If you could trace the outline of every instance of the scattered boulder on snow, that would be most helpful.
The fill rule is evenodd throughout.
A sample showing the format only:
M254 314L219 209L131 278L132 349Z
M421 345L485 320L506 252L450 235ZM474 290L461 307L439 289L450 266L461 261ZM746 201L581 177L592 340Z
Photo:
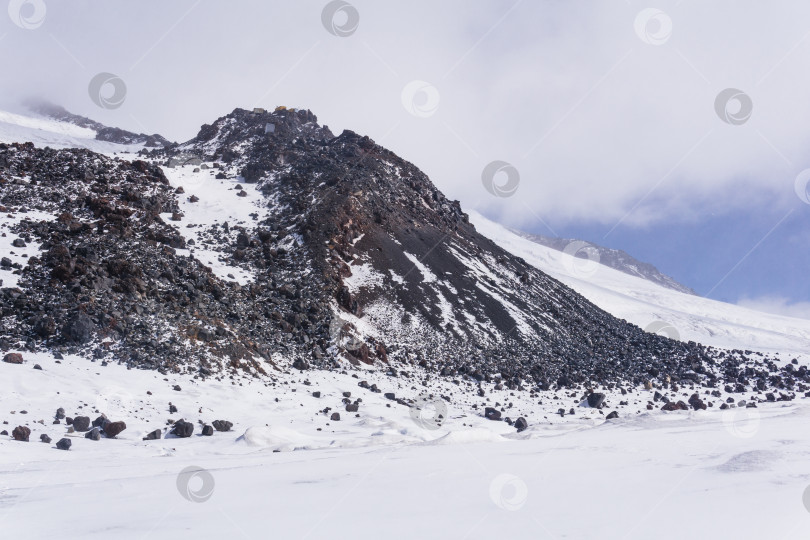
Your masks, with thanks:
M3 362L13 364L23 364L23 358L20 353L6 353L3 358Z
M707 410L707 405L702 401L697 393L695 393L688 399L689 403L693 408L695 410Z
M85 438L95 441L99 441L101 439L100 428L96 427L94 427L89 431L85 434Z
M193 432L194 425L181 419L175 423L173 427L172 432L175 436L183 438L187 438L191 436Z
M126 429L126 424L122 421L117 421L115 422L108 422L103 428L105 435L109 438L114 438Z
M336 412L334 414L333 412L330 418L333 421L340 421L340 414Z
M17 426L12 432L12 437L17 441L28 442L31 431L28 427L22 426Z
M350 404L346 404L345 408L346 412L357 412L359 409L359 404L357 403L348 403Z
M501 412L494 408L490 407L485 407L485 417L489 420L497 421L501 420Z
M212 426L218 431L225 432L230 431L233 425L233 423L229 421L221 420L216 420L212 422Z
M594 408L601 409L604 404L606 398L605 394L601 393L590 393L587 398L587 402L589 407Z
M57 409L55 416L55 418L60 420L65 418L65 410L61 407Z
M210 425L204 425L202 429L202 435L205 436L212 436L214 432L214 428Z
M312 394L312 396L316 398L320 398L321 396L321 392L319 391L314 391Z
M92 426L95 427L99 427L104 430L104 426L110 422L107 418L105 414L102 413L101 415L94 420L93 419Z
M41 442L46 443L51 443L51 438L46 434L41 434L40 437Z
M395 400L396 398L394 393L385 393L384 396L387 399L391 400Z
M170 402L169 403L169 412L170 414L178 412L178 411L177 407Z
M519 417L514 423L514 427L516 428L518 433L524 431L528 426L527 422L524 417Z
M606 418L608 420L617 419L619 416L617 411L613 411L607 415Z
M162 438L162 432L159 428L149 433L144 437L143 438L144 441L149 440L158 440Z
M72 425L75 430L81 432L87 432L90 428L91 422L89 417L83 416L78 416L73 419Z
M57 449L64 450L69 450L72 444L70 440L66 438L61 438L56 444Z
M664 411L688 410L688 405L682 401L674 402L676 401L670 401L660 408Z

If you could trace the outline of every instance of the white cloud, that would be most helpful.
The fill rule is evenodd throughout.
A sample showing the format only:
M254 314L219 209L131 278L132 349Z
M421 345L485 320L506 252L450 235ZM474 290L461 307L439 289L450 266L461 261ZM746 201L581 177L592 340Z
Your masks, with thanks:
M80 2L49 4L46 21L38 30L9 29L3 45L16 53L0 57L0 67L7 75L0 83L0 96L42 92L77 112L137 131L160 132L180 141L196 134L199 126L237 107L288 105L310 108L336 132L347 128L368 135L418 165L450 196L516 224L543 218L554 222L591 221L611 227L619 221L639 227L657 221L689 220L703 214L795 204L794 178L809 165L810 125L797 119L810 117L810 100L806 100L810 39L805 39L810 4L796 0L769 7L755 0L668 3L651 1L671 17L673 34L661 46L644 43L633 30L636 15L649 4L557 2L479 2L473 10L467 1L354 2L360 14L359 28L348 38L334 37L322 27L320 16L325 0L295 2L257 2L199 3L188 1L146 4ZM100 71L115 73L127 82L127 102L115 111L100 110L87 97L87 82ZM510 162L521 172L521 184L514 198L495 199L481 186L481 170L494 159ZM743 126L723 123L714 112L714 97L728 86L741 89L752 97L754 114ZM415 79L433 84L441 97L435 113L423 119L409 114L401 100L402 88Z
M743 298L738 301L737 305L758 311L804 319L810 319L810 302L798 302L792 303L789 299L779 296L764 296L756 298Z

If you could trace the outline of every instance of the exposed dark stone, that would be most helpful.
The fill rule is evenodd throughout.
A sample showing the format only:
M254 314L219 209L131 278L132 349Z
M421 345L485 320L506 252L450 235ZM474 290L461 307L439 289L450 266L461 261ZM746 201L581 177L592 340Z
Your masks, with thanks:
M214 428L210 425L204 425L202 429L202 435L205 436L212 436L214 432Z
M3 358L3 362L14 364L23 364L23 358L20 353L6 353Z
M64 450L68 450L71 448L72 444L71 440L67 438L61 438L56 444L57 449Z
M187 422L181 419L175 423L171 432L173 434L178 437L183 438L188 438L193 434L194 426L191 422Z
M527 422L524 417L520 417L515 421L514 426L517 430L517 432L521 432L525 430L528 426Z
M12 430L12 437L17 441L28 442L31 431L28 427L22 426L18 426Z
M79 432L84 432L89 430L91 425L90 418L85 416L78 416L73 419L72 424L75 430Z
M40 437L41 442L46 443L51 443L51 438L46 434L41 434Z
M617 411L613 411L607 415L606 418L608 420L615 419L619 417L619 416Z
M490 407L486 407L485 410L485 417L489 420L501 420L501 412L494 408Z
M117 421L115 422L110 422L105 425L103 429L105 434L108 438L115 438L119 434L126 429L126 424L122 421Z
M149 433L144 437L143 436L143 440L158 440L162 438L162 432L159 428Z
M217 431L224 432L230 431L233 425L233 423L229 421L221 420L216 420L212 422L212 425Z
M604 404L606 398L605 394L601 393L592 393L588 395L587 400L588 406L592 408L596 408L600 409Z
M330 420L335 421L340 421L341 418L339 413L335 412L331 414Z
M101 440L101 436L100 429L101 428L95 427L89 431L85 434L85 438L95 441Z

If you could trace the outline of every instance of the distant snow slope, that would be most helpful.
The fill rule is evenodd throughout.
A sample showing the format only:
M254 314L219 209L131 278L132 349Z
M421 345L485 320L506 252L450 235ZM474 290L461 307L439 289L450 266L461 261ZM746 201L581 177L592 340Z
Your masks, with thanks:
M99 153L108 154L115 152L136 152L144 148L144 144L132 145L126 145L96 140L96 131L71 124L42 117L22 115L0 110L0 143L32 142L38 147L49 147L57 149L66 148L85 148Z
M750 349L765 352L781 352L783 357L810 353L810 321L760 312L725 303L671 290L641 278L632 276L592 261L583 260L523 238L475 212L470 212L470 220L482 234L490 238L503 248L569 286L606 311L643 328L657 321L665 322L676 330L683 341L693 340L707 345L737 349Z

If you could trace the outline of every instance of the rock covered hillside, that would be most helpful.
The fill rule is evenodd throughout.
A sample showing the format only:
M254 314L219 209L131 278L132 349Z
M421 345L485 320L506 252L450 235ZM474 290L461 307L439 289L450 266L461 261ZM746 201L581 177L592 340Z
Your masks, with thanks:
M0 274L13 288L2 288L2 347L79 352L140 367L208 375L230 368L259 375L273 372L281 358L294 359L296 367L340 368L354 363L381 366L395 374L416 363L432 372L487 381L501 377L507 387L547 388L599 384L692 381L802 389L807 370L783 372L768 360L750 358L744 351L722 352L649 334L604 312L567 287L506 252L476 232L457 202L446 199L419 169L372 141L347 130L337 137L308 110L251 113L237 108L180 146L144 151L131 161L75 150L36 149L31 145L0 145L1 209L6 216L3 232L16 242ZM234 205L245 203L238 221L191 222L184 215L203 202L194 194L215 180L226 185ZM178 174L198 179L179 188L169 180ZM204 265L199 252L214 253L216 260ZM217 273L213 263L235 270ZM255 192L258 206L245 204Z

